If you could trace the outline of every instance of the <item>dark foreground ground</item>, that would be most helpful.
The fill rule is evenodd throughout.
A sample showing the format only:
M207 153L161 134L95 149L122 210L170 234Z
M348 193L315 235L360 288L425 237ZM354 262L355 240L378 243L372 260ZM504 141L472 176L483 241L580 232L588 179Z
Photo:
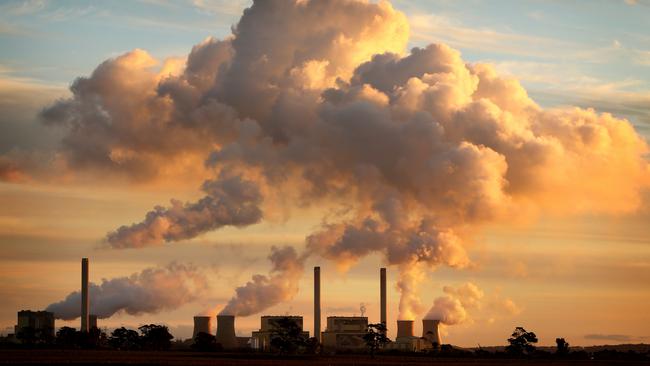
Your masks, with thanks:
M53 350L0 350L0 364L23 365L39 365L43 364L66 365L197 365L225 366L230 365L236 366L253 365L269 366L285 365L290 366L294 365L339 366L388 365L394 366L403 365L450 365L454 366L475 365L553 365L557 366L568 365L650 365L647 361L584 360L529 360L495 359L436 358L417 356L378 355L374 360L366 355L341 355L331 356L282 358L270 355L246 354L203 353L174 351L166 352L112 351Z

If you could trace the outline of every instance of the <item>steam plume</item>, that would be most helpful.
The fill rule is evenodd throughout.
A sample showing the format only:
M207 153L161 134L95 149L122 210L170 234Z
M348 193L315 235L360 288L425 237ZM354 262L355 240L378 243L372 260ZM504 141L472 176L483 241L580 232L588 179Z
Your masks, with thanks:
M203 185L203 190L208 194L197 202L184 204L176 200L172 200L170 208L157 207L148 213L144 221L130 226L123 226L107 235L107 241L113 248L138 247L172 241L176 241L194 237L201 233L219 228L226 225L245 226L258 222L262 218L262 213L258 206L261 200L261 196L257 186L253 182L245 181L240 177L236 176L215 181L206 181Z
M406 51L409 27L405 16L386 2L373 3L361 1L257 0L245 12L228 40L208 39L194 47L184 63L165 62L161 68L145 51L136 50L102 63L90 76L72 83L73 98L56 102L42 113L47 123L69 127L61 151L70 166L111 172L142 180L151 179L186 160L199 167L205 160L214 177L203 186L207 196L194 203L172 202L172 208L154 208L143 221L107 234L107 241L115 248L138 247L191 238L226 225L244 226L258 222L281 202L290 214L293 206L336 204L344 214L330 218L306 239L306 255L320 255L347 267L370 253L381 253L389 264L400 267L401 319L418 314L417 279L410 271L414 266L463 268L472 264L464 245L473 232L485 225L538 214L621 213L635 211L649 185L648 146L628 121L590 109L570 108L545 110L536 104L516 80L500 77L489 64L466 64L459 52L441 43ZM294 289L285 280L274 275L257 277L236 291L242 300L226 308L235 314L247 314L264 307L254 288ZM441 302L440 308L457 307L459 299ZM271 301L288 299L282 294Z
M272 268L268 276L260 275L254 275L250 281L235 290L236 294L219 314L241 316L247 316L257 313L283 301L291 299L298 292L298 282L303 272L303 259L299 258L294 248L286 246L281 248L271 247L271 253L268 258L272 263Z
M497 293L488 298L483 291L475 283L467 282L458 287L444 286L442 291L446 294L435 299L433 305L423 319L439 320L446 325L455 325L473 321L472 315L480 311L484 312L481 317L487 319L488 322L492 322L497 315L515 315L521 311L511 298L501 298Z
M90 283L89 292L92 313L101 318L107 318L120 311L133 315L148 313L157 313L164 310L172 310L196 299L207 287L206 277L194 267L177 263L173 263L165 267L149 268L139 273L135 273L128 277L119 277L108 280L104 279L100 284ZM78 290L69 294L64 300L49 305L45 310L53 312L58 319L71 320L80 317L81 294Z

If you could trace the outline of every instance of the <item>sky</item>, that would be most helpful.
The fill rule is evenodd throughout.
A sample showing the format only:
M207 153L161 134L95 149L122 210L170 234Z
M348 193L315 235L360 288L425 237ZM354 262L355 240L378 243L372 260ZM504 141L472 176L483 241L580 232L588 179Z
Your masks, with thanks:
M378 268L389 267L389 331L397 318L421 319L430 313L445 317L444 342L463 346L502 345L517 325L536 332L542 345L553 345L557 336L577 345L649 342L650 260L650 172L646 142L650 136L650 1L455 1L329 2L323 7L277 2L253 5L248 1L179 1L145 0L128 2L56 1L0 1L0 212L0 329L10 333L20 309L67 308L66 297L79 288L80 257L90 257L90 280L99 285L108 318L98 321L107 328L164 322L178 338L190 337L193 315L237 312L237 334L246 335L259 327L259 315L301 314L309 331L312 327L311 267L321 265L323 316L360 314L362 303L371 321L379 320ZM58 325L78 326L79 319L57 320ZM128 294L120 306L110 300Z

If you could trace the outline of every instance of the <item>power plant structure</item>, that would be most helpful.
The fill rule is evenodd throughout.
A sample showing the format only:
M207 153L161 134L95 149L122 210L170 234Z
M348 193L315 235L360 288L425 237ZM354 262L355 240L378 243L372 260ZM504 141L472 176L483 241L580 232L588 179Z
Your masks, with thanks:
M366 344L363 338L368 329L368 317L362 316L328 316L326 329L321 331L321 274L320 267L316 266L313 273L314 279L313 299L314 303L314 332L313 336L319 343L324 351L349 351L362 350L366 348ZM217 315L216 341L225 349L231 349L249 347L262 351L272 351L271 340L283 325L280 320L287 320L291 322L301 330L303 337L309 337L309 332L303 330L303 316L275 316L265 315L260 318L260 329L252 332L251 337L237 337L235 333L235 317L231 315ZM386 345L384 348L412 352L419 352L439 346L441 342L439 328L440 320L430 319L423 319L422 337L414 336L414 320L397 320L397 333L394 341ZM380 268L380 322L387 325L387 273L386 268ZM209 317L196 316L194 320L194 336L202 329L209 329Z
M363 336L367 333L368 323L368 317L351 317L331 316L327 318L327 328L322 335L322 346L325 351L346 350L357 350L367 348Z
M314 336L319 343L321 342L321 312L320 289L320 267L316 266L318 267L314 267Z
M325 331L321 327L321 267L315 266L313 274L314 286L313 298L314 312L313 337L325 352L345 350L351 351L365 349L366 345L363 337L368 332L369 318L363 315L364 307L361 316L328 316ZM293 323L293 329L299 328L303 337L308 338L310 333L303 329L303 316L277 316L265 315L260 318L260 329L252 332L251 337L237 337L235 330L235 315L216 315L216 341L223 349L230 350L245 348L252 348L262 351L272 351L271 341L274 335L282 331L286 320ZM417 352L441 346L440 319L422 319L422 337L414 336L414 320L401 319L396 321L397 331L394 341L387 344L384 348L404 351ZM16 335L29 329L33 329L47 336L54 337L55 329L55 314L51 312L22 310L17 315ZM81 258L81 324L80 331L85 332L97 327L97 315L90 314L89 283L89 258ZM387 268L380 268L380 299L379 322L387 326ZM193 339L200 333L214 334L212 316L194 316Z
M441 344L441 338L440 334L439 329L440 320L423 319L423 323L422 338L426 339L433 345L437 345L438 348Z
M385 326L387 326L387 285L386 268L381 268L380 271L380 322Z
M83 332L88 332L90 328L89 319L89 309L90 305L89 300L89 263L88 258L82 258L81 289L81 321L80 330Z
M194 323L193 334L192 338L195 339L198 334L199 333L203 333L212 334L211 327L211 321L212 317L210 316L194 316Z
M281 331L282 327L287 325L282 324L283 321L288 321L301 330L302 337L306 339L309 338L309 332L303 331L303 316L267 316L261 316L261 321L260 330L252 332L251 343L251 348L263 351L268 351L272 350L271 341L276 332Z
M15 335L19 336L24 332L33 332L37 337L49 338L53 339L55 334L55 322L54 313L46 311L40 311L22 310L17 313L17 324L14 328Z

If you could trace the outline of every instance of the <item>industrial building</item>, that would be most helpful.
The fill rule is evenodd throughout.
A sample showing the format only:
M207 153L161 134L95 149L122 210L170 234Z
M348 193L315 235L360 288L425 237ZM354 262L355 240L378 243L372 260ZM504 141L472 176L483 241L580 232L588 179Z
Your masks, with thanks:
M302 330L303 330L303 316L262 316L260 330L252 332L251 343L252 348L263 351L271 351L271 344L272 336L281 329L278 321L282 319L289 319ZM309 338L309 332L305 331L302 331L302 334L305 339Z
M327 318L327 328L322 334L322 345L323 349L328 351L333 350L353 350L364 349L366 346L363 336L366 334L368 325L368 317L350 317L332 316Z
M54 313L46 311L36 311L24 310L17 313L17 324L14 329L16 336L18 336L25 331L29 329L34 330L36 336L39 336L43 338L53 338L55 334L55 322Z

